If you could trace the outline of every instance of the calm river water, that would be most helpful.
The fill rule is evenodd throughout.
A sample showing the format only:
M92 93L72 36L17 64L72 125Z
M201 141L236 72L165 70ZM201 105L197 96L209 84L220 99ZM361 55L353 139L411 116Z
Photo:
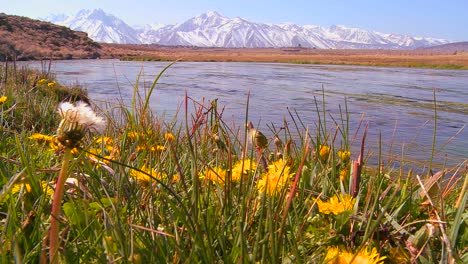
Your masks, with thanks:
M322 109L322 86L325 93L325 101L326 109L335 119L339 119L339 105L343 108L346 98L350 115L350 130L354 135L363 114L364 121L369 123L368 149L377 154L378 133L381 133L385 153L402 154L402 145L407 159L425 161L429 159L434 128L434 91L439 107L437 113L437 162L454 164L468 158L468 132L464 130L468 119L468 71L420 69L346 66L219 62L179 62L167 70L158 83L150 101L152 109L157 113L164 113L168 119L174 115L184 99L185 92L197 101L203 98L209 100L218 99L218 105L225 107L224 119L239 125L244 121L248 93L250 92L249 119L266 131L268 125L282 126L283 119L292 122L288 111L297 112L306 126L312 130L316 129L317 114L316 101ZM78 83L87 89L92 99L116 101L122 99L128 102L132 95L134 85L141 71L139 88L148 88L159 73L169 63L165 62L124 62L116 60L74 60L70 61L53 61L52 70L61 84L74 84ZM41 67L38 62L27 62L32 67ZM359 144L355 142L352 146L356 148ZM394 144L390 150L393 137Z

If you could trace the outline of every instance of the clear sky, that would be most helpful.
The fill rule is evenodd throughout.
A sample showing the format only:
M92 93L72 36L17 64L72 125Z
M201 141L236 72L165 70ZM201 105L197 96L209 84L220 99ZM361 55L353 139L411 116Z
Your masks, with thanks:
M73 14L82 9L102 8L105 12L110 13L122 19L130 25L140 25L152 23L174 24L208 11L216 11L228 17L241 17L255 22L274 23L290 22L301 25L309 24L327 26L338 24L350 27L356 27L388 33L407 34L413 36L427 36L447 39L453 41L468 41L468 0L462 0L297 0L241 0L233 1L211 0L166 0L162 1L142 0L125 1L121 0L0 0L0 12L37 18L46 16L52 13L58 13Z

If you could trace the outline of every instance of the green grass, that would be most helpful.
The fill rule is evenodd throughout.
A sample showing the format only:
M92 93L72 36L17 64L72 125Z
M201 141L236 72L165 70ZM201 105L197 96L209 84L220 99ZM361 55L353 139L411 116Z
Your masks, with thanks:
M364 248L373 248L382 256L386 256L385 263L433 263L468 262L468 232L466 226L467 180L466 159L458 166L431 173L422 167L419 174L401 169L406 164L403 157L398 161L402 165L386 164L375 168L366 166L364 158L361 167L353 164L359 161L359 151L351 153L351 160L341 159L337 152L350 150L355 132L366 157L365 131L349 131L347 107L329 123L330 115L317 105L316 126L311 130L305 129L300 117L291 115L292 121L279 128L272 126L267 148L255 148L246 127L229 125L222 119L216 102L194 102L186 98L185 107L173 121L164 120L150 112L143 88L135 86L132 104L93 106L97 113L107 119L107 130L101 135L88 134L83 140L70 165L69 176L77 181L67 184L60 221L60 260L65 263L253 263L321 263L332 246L355 253ZM37 132L53 136L60 122L57 112L58 101L71 96L48 90L47 84L37 84L38 79L53 77L42 73L24 70L13 73L24 78L0 77L0 96L7 95L7 100L0 105L1 126L0 135L0 259L5 263L17 262L36 263L48 256L48 235L52 199L50 194L62 163L63 146L51 150L49 145L28 138ZM326 201L335 195L349 194L356 189L355 204L337 215L322 213L316 201ZM268 172L287 179L275 196L260 192L258 184ZM246 157L258 162L258 166L247 169L239 183L233 180L236 163ZM271 166L282 157L287 166L275 169ZM102 143L95 142L102 135L110 138ZM266 168L260 164L264 158L270 167ZM248 107L243 115L248 122ZM224 178L221 184L215 176ZM56 85L73 94L72 90ZM328 154L323 146L330 146ZM336 204L331 211L339 211ZM156 80L151 90L157 87Z

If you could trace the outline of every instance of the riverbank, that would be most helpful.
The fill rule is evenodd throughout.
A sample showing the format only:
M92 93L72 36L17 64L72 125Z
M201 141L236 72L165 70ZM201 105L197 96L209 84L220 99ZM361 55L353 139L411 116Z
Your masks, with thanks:
M165 121L153 113L148 105L153 89L141 91L135 85L131 105L122 104L99 108L90 101L92 108L72 101L83 99L75 96L66 96L73 104L58 104L63 98L62 94L50 92L53 87L62 87L50 74L23 69L3 69L0 64L0 71L13 73L0 77L0 211L0 257L6 261L33 262L39 259L46 264L52 244L59 250L50 252L49 257L56 254L63 263L125 261L135 263L178 262L256 262L265 263L290 261L304 263L327 263L352 256L371 263L408 263L422 261L447 263L466 262L467 230L463 217L468 199L466 160L456 166L435 171L433 154L417 175L411 170L407 172L397 168L407 161L403 154L390 163L368 166L369 148L374 147L366 139L367 127L355 133L349 129L351 122L360 122L342 116L333 127L327 126L326 119L330 118L325 107L317 106L316 125L310 130L300 128L296 122L284 122L282 127L271 127L276 136L268 137L250 125L233 126L224 120L222 106L216 103L196 102L185 96L185 122ZM350 148L355 139L361 147L355 151ZM55 229L50 227L53 219L61 219ZM196 108L193 114L186 112L188 107ZM64 180L57 183L59 173ZM63 198L55 193L65 192Z
M352 65L369 66L404 67L430 68L443 69L468 69L468 53L464 52L449 52L425 50L329 50L298 48L212 48L186 47L168 47L153 45L135 45L113 44L103 44L102 58L118 58L122 60L149 61L175 61L222 62L266 62L310 64Z

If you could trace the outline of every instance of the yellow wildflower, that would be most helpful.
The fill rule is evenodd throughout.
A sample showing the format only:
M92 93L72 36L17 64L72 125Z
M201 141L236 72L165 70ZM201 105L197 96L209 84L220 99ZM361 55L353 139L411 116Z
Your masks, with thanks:
M167 177L166 173L156 171L154 168L147 168L146 165L143 165L140 170L144 172L142 172L131 169L130 172L130 176L140 181L147 182L155 181L153 180L155 179L161 180Z
M244 159L243 161L241 160L239 161L233 166L232 171L232 182L240 182L244 176L248 175L249 172L254 173L257 167L257 166L256 162L251 160L252 159Z
M333 264L376 264L383 263L383 260L387 257L381 257L375 248L373 248L370 251L368 247L364 248L354 257L355 254L353 252L349 252L345 250L342 250L337 247L332 247L328 249L324 262L324 263Z
M30 193L32 190L30 184L26 183L21 183L17 184L14 184L12 187L11 192L12 194L16 194L19 193L22 188L24 188L25 192ZM51 196L52 194L53 196L54 191L49 185L47 182L43 181L40 182L42 191L46 194Z
M128 132L127 135L128 138L133 140L137 139L140 135L138 132Z
M30 139L38 141L40 143L49 143L54 141L54 137L52 136L42 134L38 133L36 133L32 135L28 138Z
M95 142L96 144L100 144L104 143L105 145L109 145L113 144L113 139L109 137L105 136L102 136L97 138L96 137Z
M179 174L174 174L172 177L171 181L174 183L176 183L180 181L180 177Z
M341 168L339 176L341 181L345 181L346 180L348 175L349 175L348 169L346 168L342 169Z
M333 214L337 215L343 212L352 210L354 206L355 200L351 195L347 194L343 195L345 196L339 195L340 196L335 195L328 200L330 201L324 202L319 199L317 200L317 204L319 208L319 211L324 214L329 214L333 213Z
M38 133L36 133L27 138L34 140L35 140L40 144L48 143L50 148L49 150L53 150L54 151L58 149L59 147L56 143L55 138L52 136L42 134Z
M219 167L215 167L213 168L208 168L203 172L200 174L200 178L205 178L203 179L209 180L215 183L222 185L224 184L226 176L226 170L223 169Z
M41 79L38 81L38 84L43 84L47 82L47 79L43 79L45 78Z
M347 163L349 161L350 157L350 153L349 151L341 150L343 151L339 150L337 154L340 159L343 163Z
M55 86L56 83L54 82L50 82L46 85L49 87L51 87Z
M150 147L150 151L153 152L161 152L165 150L166 148L167 147L160 145L156 145L158 146L154 146Z
M169 133L165 133L164 137L166 141L173 141L175 140L175 136L171 133L167 132Z
M279 159L268 166L268 170L258 182L257 184L257 188L261 193L265 193L271 196L273 196L277 194L286 186L289 179L294 173L290 173L290 168L284 160Z
M330 148L328 146L324 145L320 145L319 148L319 155L321 159L326 160L328 157L330 152Z
M0 104L4 104L2 103L6 102L7 98L7 96L0 96Z
M146 146L144 145L139 145L137 146L136 147L136 151L139 152L146 150Z

